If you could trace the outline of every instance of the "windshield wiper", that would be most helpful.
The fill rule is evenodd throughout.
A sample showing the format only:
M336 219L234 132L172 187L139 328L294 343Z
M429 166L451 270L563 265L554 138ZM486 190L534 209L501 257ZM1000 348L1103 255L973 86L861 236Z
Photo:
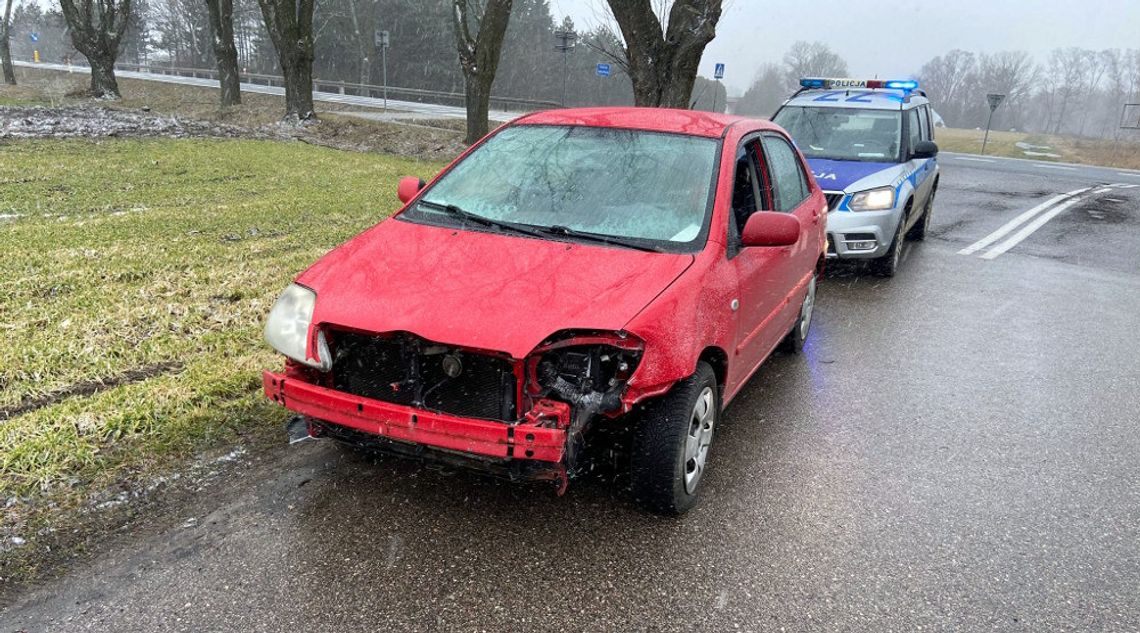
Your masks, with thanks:
M648 252L661 253L661 250L647 245L617 237L607 236L591 233L578 231L562 225L553 225L548 227L536 226L534 228L546 234L569 237L586 241L623 247Z
M445 212L457 218L487 227L505 229L516 233L540 238L545 237L542 233L525 226L506 221L490 218L472 213L454 204L444 204L426 200L422 200L417 204L433 209Z

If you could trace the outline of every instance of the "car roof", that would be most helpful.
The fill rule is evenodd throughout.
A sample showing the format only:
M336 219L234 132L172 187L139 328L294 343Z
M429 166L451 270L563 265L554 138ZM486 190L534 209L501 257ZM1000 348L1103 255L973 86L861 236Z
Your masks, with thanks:
M778 129L775 125L757 119L695 110L637 107L607 107L603 108L580 108L548 110L530 114L515 120L513 125L564 125L614 128L677 133L696 136L720 137L733 125L744 123L755 129Z
M923 94L911 92L908 99L906 92L901 90L853 88L840 90L814 89L800 92L793 96L785 105L793 106L832 107L872 109L908 110L929 102ZM858 101L850 101L842 97L837 100L820 101L819 98L827 93L836 93L845 92L857 97Z

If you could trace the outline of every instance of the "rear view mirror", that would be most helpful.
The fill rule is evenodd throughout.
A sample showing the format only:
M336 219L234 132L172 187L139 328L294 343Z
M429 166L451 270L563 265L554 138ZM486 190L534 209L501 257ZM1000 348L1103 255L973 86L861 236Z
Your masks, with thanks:
M912 153L912 158L921 159L925 159L934 158L940 152L937 144L932 141L919 141L915 146Z
M800 222L793 214L758 211L751 215L747 221L742 234L742 244L747 247L774 247L794 245L799 239L801 228Z
M416 177L408 176L403 178L399 181L397 194L400 201L407 204L426 184L422 179Z

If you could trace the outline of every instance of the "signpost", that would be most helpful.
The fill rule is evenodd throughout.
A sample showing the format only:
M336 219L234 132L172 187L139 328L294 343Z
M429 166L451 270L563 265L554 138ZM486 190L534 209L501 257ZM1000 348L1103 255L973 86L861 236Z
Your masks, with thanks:
M29 40L32 44L36 44L39 40L39 34L36 32L29 32L28 36ZM38 49L33 50L33 62L38 63L40 62Z
M390 45L390 32L386 30L376 30L374 34L375 46L381 50L382 58L382 80L383 90L384 110L387 110L388 101L387 80L387 74L386 53Z
M986 148L988 141L988 136L990 131L994 112L1000 105L1007 95L1002 94L990 93L986 95L990 109L988 120L982 147L981 154L985 155Z
M600 77L607 77L611 76L611 65L607 63L598 63L596 69L596 74Z
M572 30L559 29L553 33L557 41L555 45L556 50L561 51L563 56L563 71L562 94L560 104L565 107L566 80L568 75L567 62L567 57L570 51L575 47L578 34Z
M714 91L713 110L715 112L720 112L717 108L717 103L719 95L719 88L720 80L723 79L725 72L725 63L716 63L714 67L714 78L718 84L718 88Z

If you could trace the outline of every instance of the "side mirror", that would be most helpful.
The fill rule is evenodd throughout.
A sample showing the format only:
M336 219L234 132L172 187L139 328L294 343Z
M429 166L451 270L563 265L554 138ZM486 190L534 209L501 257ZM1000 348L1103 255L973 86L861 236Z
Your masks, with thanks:
M919 141L915 146L912 153L912 158L921 159L925 159L934 158L940 152L937 144L932 141Z
M416 177L408 176L400 179L397 193L398 197L401 202L406 203L412 199L426 184L422 179Z
M758 211L750 216L744 228L742 236L742 242L745 247L774 247L791 246L798 242L801 231L801 226L799 221L793 214Z

